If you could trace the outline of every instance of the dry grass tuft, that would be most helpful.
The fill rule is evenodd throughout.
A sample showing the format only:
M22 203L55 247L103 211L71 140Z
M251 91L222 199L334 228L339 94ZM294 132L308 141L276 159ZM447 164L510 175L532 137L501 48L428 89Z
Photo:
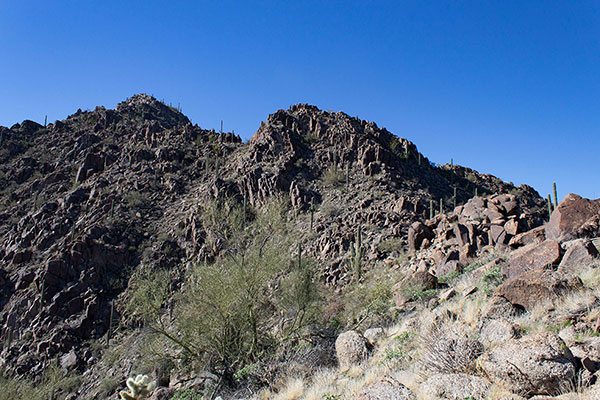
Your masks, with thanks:
M424 375L432 373L466 373L473 374L476 370L475 360L483 353L483 345L477 340L475 332L467 326L460 323L446 323L436 327L430 331L423 334L420 339L421 340L422 356L419 360L419 372Z
M296 400L301 399L305 391L305 383L303 379L299 378L292 378L287 381L285 386L280 393L279 393L272 399L277 400Z

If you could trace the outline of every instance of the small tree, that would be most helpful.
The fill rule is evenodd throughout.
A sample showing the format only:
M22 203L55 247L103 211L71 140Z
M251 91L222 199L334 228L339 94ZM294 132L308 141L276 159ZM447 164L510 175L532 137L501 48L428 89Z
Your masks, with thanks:
M316 316L315 307L318 299L310 261L294 256L291 250L294 234L288 221L289 208L286 201L277 200L265 207L246 228L241 231L239 226L232 226L231 221L214 219L220 230L228 246L213 263L198 263L191 268L182 289L171 297L169 291L169 281L168 272L162 271L142 274L132 285L129 306L130 312L143 320L152 332L174 344L185 356L194 360L226 380L231 380L237 370L270 354L283 342L302 333L302 329ZM168 303L174 312L166 313Z

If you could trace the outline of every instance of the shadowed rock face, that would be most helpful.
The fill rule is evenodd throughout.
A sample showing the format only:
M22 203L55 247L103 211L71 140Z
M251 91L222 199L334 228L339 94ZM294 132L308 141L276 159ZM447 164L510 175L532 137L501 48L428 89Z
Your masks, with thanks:
M127 287L131 274L140 264L173 270L193 260L212 260L225 249L207 245L198 205L208 198L229 197L259 208L273 195L289 196L291 204L301 217L311 208L315 211L312 236L302 247L320 263L319 278L328 286L343 286L349 281L348 255L357 227L362 225L365 268L392 253L398 254L406 244L408 227L416 221L426 222L432 200L437 208L441 198L445 212L453 202L455 187L457 205L468 202L476 188L480 195L512 192L512 196L490 199L483 217L503 230L492 234L492 241L506 242L509 237L542 221L543 200L528 185L517 188L494 177L459 166L434 166L408 139L402 139L371 122L301 104L271 114L247 143L231 132L219 133L193 125L185 115L148 95L138 94L119 104L114 110L98 107L92 111L78 111L64 120L43 126L29 120L0 130L0 341L11 344L2 348L0 362L19 374L37 374L52 360L68 353L69 364L78 369L95 362L85 341L106 337L112 305L115 301L114 321L125 321L119 310L119 297ZM399 248L383 252L379 245L393 239ZM462 241L485 236L468 229ZM476 216L466 209L463 221Z

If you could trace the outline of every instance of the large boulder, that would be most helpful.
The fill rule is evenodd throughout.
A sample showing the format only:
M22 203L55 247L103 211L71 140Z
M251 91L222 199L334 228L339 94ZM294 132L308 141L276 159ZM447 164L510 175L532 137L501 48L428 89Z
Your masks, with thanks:
M512 339L493 348L478 359L479 366L493 383L509 388L516 393L529 397L536 395L554 395L559 393L562 387L569 384L575 375L576 369L574 358L570 351L565 344L557 335L548 332L525 336L520 339Z
M593 220L596 220L600 214L600 199L592 200L583 198L574 194L569 194L564 198L553 212L550 219L545 229L546 237L560 242L577 238L587 236L582 228Z
M583 284L577 276L568 274L563 274L550 270L542 270L538 269L528 271L520 275L506 281L497 288L495 294L506 299L514 306L523 307L526 311L531 311L536 304L554 300L566 294L583 288Z
M522 233L519 233L515 236L511 238L509 242L509 246L516 249L528 245L537 244L542 243L545 239L545 226L540 226L538 227Z
M514 195L510 194L501 194L497 196L496 195L495 199L502 210L506 215L510 216L514 216L519 215L520 211L519 203Z
M592 265L595 263L600 262L600 255L597 249L590 239L577 239L570 242L564 243L566 250L558 269L561 272L567 272L576 273L580 271L584 268Z
M384 329L380 327L376 327L374 328L370 328L366 330L365 331L363 335L369 344L373 345L373 346L382 340L386 336L385 333Z
M391 377L384 377L376 382L369 385L362 389L355 399L359 400L416 400L415 394L409 389Z
M458 374L434 374L421 384L420 389L422 395L425 399L432 400L444 399L451 400L462 400L466 399L481 400L486 399L490 386L490 382L484 378L476 376L460 373Z
M439 288L439 283L437 277L429 272L421 270L422 271L417 271L409 275L404 279L396 284L392 288L393 300L397 306L402 306L407 302L413 300L414 295L422 292Z
M531 270L549 268L557 266L561 259L562 254L562 250L559 244L553 240L546 240L539 244L531 244L515 251L511 254L509 260L502 267L502 273L505 279L509 279Z
M338 359L339 366L341 370L348 370L353 364L358 364L365 360L367 356L367 341L361 334L355 331L348 331L339 335L335 343L336 354Z
M479 341L487 348L491 347L517 337L519 334L519 330L517 325L504 318L499 318L495 319L484 319L481 324L479 331Z

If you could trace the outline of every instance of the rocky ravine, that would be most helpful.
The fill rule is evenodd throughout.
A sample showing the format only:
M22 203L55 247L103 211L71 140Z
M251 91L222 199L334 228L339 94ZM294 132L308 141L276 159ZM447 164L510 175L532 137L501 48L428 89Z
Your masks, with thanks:
M171 268L199 259L211 260L222 250L206 244L197 204L207 197L230 197L259 208L271 195L287 195L309 231L309 215L313 211L313 234L303 247L323 265L318 278L330 287L341 287L351 280L347 261L351 243L358 227L362 227L366 266L400 253L405 245L425 249L424 242L435 244L439 235L452 239L449 228L456 218L477 219L477 224L455 229L457 257L442 245L438 253L419 257L429 263L444 257L445 265L462 257L473 257L490 246L511 246L528 243L518 236L548 219L544 200L529 186L515 187L492 176L454 165L435 166L409 141L398 137L370 122L300 104L270 115L246 144L232 133L219 133L192 125L185 115L147 95L136 95L111 110L99 107L92 111L79 111L66 119L44 126L31 121L0 129L0 318L2 349L0 357L2 367L18 375L35 376L52 360L70 353L70 368L92 368L95 362L86 342L106 335L111 305L127 286L129 275L141 263ZM428 221L432 203L437 210L441 200L443 211L451 211L453 203L466 205L450 217L442 215ZM476 216L469 212L469 204L479 207L481 201L487 202L485 215ZM467 201L477 192L481 196L495 194L509 196ZM382 251L381 243L395 241L398 250ZM117 300L114 319L121 319Z

